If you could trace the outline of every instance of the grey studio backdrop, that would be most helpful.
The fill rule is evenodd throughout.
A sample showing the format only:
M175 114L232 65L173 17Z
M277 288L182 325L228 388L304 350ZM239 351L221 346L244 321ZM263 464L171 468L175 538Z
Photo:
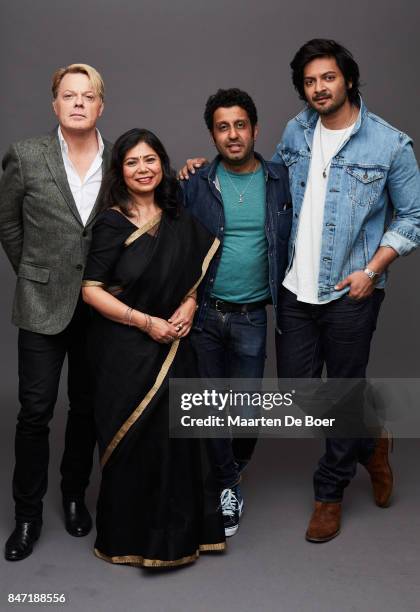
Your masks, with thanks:
M174 0L89 0L55 1L1 0L0 60L2 81L0 152L2 157L10 142L50 131L55 124L51 108L50 79L55 68L75 62L88 62L102 73L106 86L106 109L98 127L109 141L131 127L146 127L156 132L165 144L176 169L190 156L204 155L210 158L215 154L202 118L205 99L219 87L237 86L250 92L258 106L260 130L257 150L270 159L286 122L303 107L291 85L289 63L300 44L313 37L333 37L351 49L361 69L363 95L368 108L414 138L418 157L420 138L418 111L419 6L411 0L380 0L343 2L322 1L280 2L276 0ZM417 522L420 493L416 477L401 478L400 505L378 515L366 498L366 482L353 484L349 500L360 491L360 500L353 503L355 533L366 533L366 540L383 544L368 551L351 532L320 548L306 545L302 537L311 506L311 472L321 447L318 441L262 441L245 485L249 516L224 559L206 559L193 568L146 579L135 570L106 566L89 555L94 535L80 542L66 535L61 525L57 477L66 407L62 392L52 427L50 487L46 500L44 535L31 558L17 565L1 562L2 583L0 609L8 609L6 592L66 592L71 598L70 610L84 610L93 605L100 609L189 610L362 610L414 610L419 596L413 583L418 567L417 549L409 531L393 533L406 563L395 579L395 544L389 524L383 526L392 536L384 543L382 531L370 540L371 532L386 513L395 512L393 525ZM415 377L419 376L420 306L418 275L420 252L394 263L373 345L369 374L380 377ZM14 429L17 410L17 331L9 324L15 278L4 255L0 256L0 393L2 417L0 424L1 505L0 538L5 539L12 524L13 512L10 496ZM419 463L419 441L400 441L399 468ZM266 374L273 377L275 365L271 328ZM94 476L89 501L93 509L98 476ZM363 582L363 568L370 568L375 567L370 581ZM223 579L235 570L235 586Z

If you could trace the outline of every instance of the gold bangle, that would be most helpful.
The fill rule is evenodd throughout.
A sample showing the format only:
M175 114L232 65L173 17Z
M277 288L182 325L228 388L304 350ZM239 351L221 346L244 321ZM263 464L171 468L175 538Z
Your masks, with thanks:
M193 299L197 304L197 299L196 295L192 293L193 294L187 294L183 300L182 299L182 303L185 303L189 297L190 298Z
M133 308L129 307L127 307L123 317L123 323L128 325L129 327L131 324L131 320Z
M128 318L128 326L131 327L131 324L133 312L133 308L130 308L130 310Z
M142 330L145 333L149 333L152 327L152 320L150 315L146 313L142 313L145 318L145 324Z

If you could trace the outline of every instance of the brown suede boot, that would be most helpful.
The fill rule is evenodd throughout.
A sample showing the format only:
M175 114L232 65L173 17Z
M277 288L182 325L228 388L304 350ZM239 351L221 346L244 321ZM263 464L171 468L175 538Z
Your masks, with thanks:
M364 466L370 475L375 503L380 507L388 507L393 489L393 474L389 462L389 452L392 452L393 443L391 434L386 431L386 437L382 437L376 440L376 446L373 455L367 464Z
M329 541L338 535L340 531L341 509L341 502L325 502L315 501L315 507L308 526L305 536L307 541L319 543Z

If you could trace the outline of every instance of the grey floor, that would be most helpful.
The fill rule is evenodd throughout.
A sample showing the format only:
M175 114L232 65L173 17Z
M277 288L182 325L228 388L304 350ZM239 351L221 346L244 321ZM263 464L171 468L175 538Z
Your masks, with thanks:
M23 608L18 604L8 604L7 593L64 593L68 603L59 606L45 605L50 609L117 611L140 610L150 612L270 611L283 612L339 612L420 611L420 489L418 469L420 452L420 440L399 440L393 458L397 484L393 503L389 509L379 509L373 503L366 473L361 468L346 495L341 535L329 543L318 545L305 542L303 535L312 508L311 473L322 447L319 440L263 440L259 442L254 460L244 478L243 489L246 500L246 510L238 534L230 540L226 554L202 555L195 565L175 570L155 572L110 565L95 558L92 552L94 533L78 540L65 533L62 523L58 482L58 468L63 430L64 408L58 406L51 434L52 444L49 492L45 500L44 530L33 555L20 563L0 562L1 587L0 610ZM3 424L0 434L2 440L0 470L2 497L0 509L0 539L4 541L12 524L12 509L9 495L12 465L13 426ZM96 476L89 491L88 502L93 511L97 482ZM11 396L2 400L9 408L13 400ZM33 603L28 609L42 609Z

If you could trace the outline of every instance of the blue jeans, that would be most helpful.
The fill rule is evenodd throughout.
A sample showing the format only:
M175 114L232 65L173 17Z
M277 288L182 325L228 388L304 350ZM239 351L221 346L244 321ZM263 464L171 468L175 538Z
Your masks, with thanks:
M265 307L246 313L235 312L223 313L210 306L201 332L195 331L191 334L191 340L197 356L200 377L212 379L225 378L263 378L266 350L267 315ZM210 457L219 484L222 489L230 488L239 482L237 462L247 462L251 457L256 444L257 438L237 438L232 440L226 438L208 439L208 445Z
M384 293L383 289L376 289L368 298L361 300L354 300L347 295L323 305L315 305L299 302L293 293L282 287L279 293L278 327L282 334L276 334L277 365L279 378L319 378L325 365L328 378L365 378L371 343ZM367 463L375 447L375 440L371 438L326 438L326 453L321 459L314 475L315 500L327 502L341 501L344 489L355 474L358 462Z

